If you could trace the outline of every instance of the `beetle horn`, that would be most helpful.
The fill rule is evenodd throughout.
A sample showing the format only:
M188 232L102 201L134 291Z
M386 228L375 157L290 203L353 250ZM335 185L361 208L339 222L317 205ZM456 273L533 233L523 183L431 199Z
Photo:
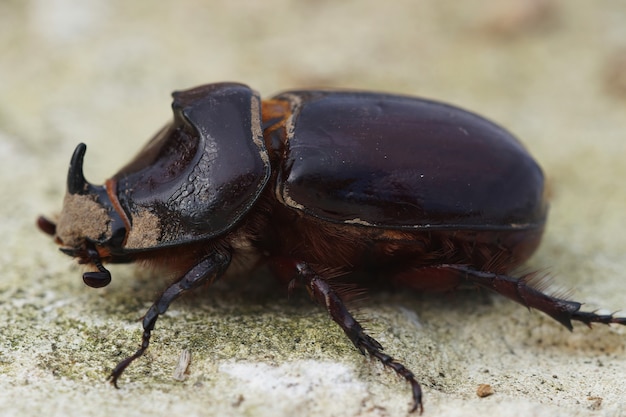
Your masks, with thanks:
M76 148L72 156L68 173L67 184L67 190L69 194L85 194L90 187L90 185L86 180L83 173L83 161L86 150L86 146L84 143L80 143Z

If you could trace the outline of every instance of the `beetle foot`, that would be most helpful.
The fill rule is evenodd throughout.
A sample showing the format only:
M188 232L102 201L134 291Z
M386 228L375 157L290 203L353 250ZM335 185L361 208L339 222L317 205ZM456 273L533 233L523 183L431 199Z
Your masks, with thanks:
M117 364L107 379L112 384L113 384L116 389L120 389L117 382L119 378L127 367L136 359L142 356L146 349L142 347L135 352L132 356L128 357Z
M586 324L590 327L593 323L610 324L617 324L626 325L626 317L616 317L612 314L598 314L594 312L584 312L578 311L573 313L571 319L582 322Z
M413 405L409 412L414 412L419 409L420 415L423 411L422 396L421 386L412 372L401 363L396 360L392 357L382 352L383 349L379 342L363 332L362 333L363 337L358 341L358 345L355 343L361 352L366 351L373 357L379 360L383 365L388 367L395 371L398 375L402 377L411 384L413 399Z

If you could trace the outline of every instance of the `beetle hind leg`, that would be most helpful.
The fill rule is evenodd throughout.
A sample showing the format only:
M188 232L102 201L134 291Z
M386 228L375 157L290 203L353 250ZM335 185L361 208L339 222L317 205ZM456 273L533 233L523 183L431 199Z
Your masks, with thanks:
M384 353L382 345L372 337L368 335L360 324L347 309L343 301L331 286L305 263L296 263L297 278L305 287L309 293L317 302L325 307L333 320L337 323L359 351L364 355L368 354L377 359L385 366L390 368L403 378L410 383L412 389L413 405L410 412L418 410L421 414L423 410L421 388L413 373L402 364L390 356Z
M457 275L460 281L469 282L480 287L485 288L500 294L529 308L534 308L547 314L571 330L573 329L571 321L580 321L590 326L595 323L626 325L626 318L616 317L611 314L598 314L594 312L580 311L581 303L552 296L531 285L532 274L518 278L490 272L480 271L461 265L446 264L427 268L436 268L439 272L443 271Z

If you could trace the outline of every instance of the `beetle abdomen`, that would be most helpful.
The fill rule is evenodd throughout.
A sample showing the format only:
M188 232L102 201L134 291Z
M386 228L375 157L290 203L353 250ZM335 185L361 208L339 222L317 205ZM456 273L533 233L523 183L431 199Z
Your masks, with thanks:
M541 169L518 141L507 131L479 116L461 109L432 101L400 96L357 92L287 92L274 98L289 102L292 115L285 127L284 157L278 178L277 193L287 205L324 220L403 229L411 228L456 229L461 228L486 229L534 228L544 223L547 207L543 199L543 175Z

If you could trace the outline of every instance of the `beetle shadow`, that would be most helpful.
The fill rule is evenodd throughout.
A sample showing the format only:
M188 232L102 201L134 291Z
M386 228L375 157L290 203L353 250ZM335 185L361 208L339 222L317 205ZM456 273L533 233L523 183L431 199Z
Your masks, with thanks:
M214 283L188 292L172 304L171 309L175 309L180 306L191 309L211 309L227 312L235 308L241 312L241 305L253 311L269 307L273 310L284 308L293 312L299 310L306 314L316 312L322 315L326 314L325 310L311 299L304 288L297 286L291 290L277 279L267 268L261 267L253 271L226 275ZM345 283L336 281L333 286L343 298L349 310L359 319L366 321L370 320L365 310L400 306L420 314L425 313L429 319L423 321L436 323L444 315L462 318L476 314L477 309L493 309L495 295L486 291L469 289L447 292L423 292L402 288L396 288L369 281L363 285L355 285L353 280ZM142 272L137 283L133 286L134 298L142 300L144 304L155 300L160 292L172 282L173 278L160 276L156 279L158 272Z
M503 297L485 290L467 288L445 293L420 292L411 290L367 285L367 290L350 297L349 288L346 304L357 320L361 321L366 329L384 329L387 325L376 311L401 311L415 319L411 328L427 326L436 333L445 329L458 329L459 335L456 342L464 344L463 324L470 320L505 337L508 344L535 350L538 354L553 349L555 354L567 353L582 356L603 352L624 350L623 337L607 328L599 338L589 338L588 328L578 323L572 333L539 311L529 310ZM291 292L264 267L251 272L227 275L210 286L203 287L189 292L171 305L169 313L183 311L210 312L212 316L221 317L232 314L248 317L263 313L306 317L312 315L322 317L326 315L324 308L315 304L301 287ZM144 270L139 272L121 287L109 289L116 300L116 311L134 315L148 307L173 279L157 272ZM603 326L595 325L593 331L602 331ZM607 343L613 345L612 349L607 349ZM323 326L336 324L323 322Z
M305 308L315 310L319 308L310 300L305 291L289 291L287 286L283 285L263 266L253 271L245 272L228 273L213 283L187 292L173 302L168 311L172 311L181 308L190 309L209 310L226 313L236 310L240 312L245 310L254 311L266 310L270 307L275 310L279 305L288 308ZM175 275L165 276L157 272L141 272L138 284L133 286L134 297L142 299L144 303L155 301L159 295L163 291L176 279Z

